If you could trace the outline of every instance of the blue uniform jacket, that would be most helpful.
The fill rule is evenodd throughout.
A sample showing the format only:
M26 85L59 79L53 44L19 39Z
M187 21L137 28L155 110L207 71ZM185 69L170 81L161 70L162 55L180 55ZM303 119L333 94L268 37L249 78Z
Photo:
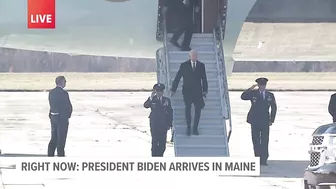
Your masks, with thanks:
M262 98L260 94L259 90L247 90L242 93L241 98L243 100L250 100L251 102L251 107L248 113L247 118L247 122L251 124L260 124L264 125L265 124L274 123L277 110L277 106L274 94L268 91L265 91L265 99ZM269 114L269 112L270 107L271 108L271 112Z
M162 102L160 101L156 95L155 95L152 100L149 97L144 104L145 109L146 108L151 108L151 112L149 116L150 120L150 128L156 131L165 131L169 130L172 126L173 118L173 110L172 108L170 99L166 97L162 96Z

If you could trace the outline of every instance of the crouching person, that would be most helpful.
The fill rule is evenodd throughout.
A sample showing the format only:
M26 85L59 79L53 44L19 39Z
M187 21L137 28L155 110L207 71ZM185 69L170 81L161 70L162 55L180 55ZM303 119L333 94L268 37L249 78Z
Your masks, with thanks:
M152 153L152 157L163 157L166 148L167 132L172 126L173 116L173 112L170 99L163 96L163 92L166 87L162 84L158 83L153 86L153 91L151 95L144 104L144 108L151 108L151 112L149 116L150 120L150 128L152 139L152 147L151 149Z

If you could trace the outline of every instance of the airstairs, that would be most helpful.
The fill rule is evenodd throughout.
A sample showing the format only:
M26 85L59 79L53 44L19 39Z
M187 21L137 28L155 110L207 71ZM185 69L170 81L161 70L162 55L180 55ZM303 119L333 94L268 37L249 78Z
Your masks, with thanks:
M175 156L180 157L222 157L229 156L228 133L231 133L231 114L226 72L225 67L222 42L223 37L222 32L222 27L219 27L211 33L194 34L191 43L190 47L198 51L198 60L205 64L208 83L208 94L205 100L205 106L202 110L199 126L199 136L193 135L187 137L186 130L185 109L182 94L182 88L183 78L180 82L177 91L174 96L171 96L170 91L172 84L181 63L189 59L189 52L180 50L169 43L172 34L163 33L163 47L157 51L157 76L158 81L166 85L165 95L171 98L174 112L174 119L173 123L174 131L174 144ZM193 120L194 108L192 108L192 126ZM183 36L179 39L183 40Z

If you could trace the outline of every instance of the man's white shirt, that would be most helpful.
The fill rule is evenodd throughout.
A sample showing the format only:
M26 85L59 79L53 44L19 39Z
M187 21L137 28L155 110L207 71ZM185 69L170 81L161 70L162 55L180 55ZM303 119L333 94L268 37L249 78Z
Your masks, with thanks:
M196 68L197 62L198 61L192 62L194 61L189 61L191 62L191 66L194 70ZM194 66L195 66L195 67L194 68Z
M264 91L260 92L262 91L259 91L260 95L261 93L263 97L263 101L265 98L265 89Z

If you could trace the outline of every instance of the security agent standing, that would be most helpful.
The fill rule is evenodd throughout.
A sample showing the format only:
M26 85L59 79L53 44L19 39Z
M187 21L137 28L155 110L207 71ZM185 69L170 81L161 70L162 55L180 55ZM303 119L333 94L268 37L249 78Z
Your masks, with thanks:
M276 100L275 99L274 94L266 90L266 84L268 80L267 78L259 78L255 80L259 85L254 85L247 90L242 93L241 98L243 100L251 100L251 107L248 113L247 118L247 122L251 124L252 141L254 149L254 153L256 157L260 157L260 161L261 165L267 165L267 160L269 156L268 150L269 138L269 128L274 122L277 110ZM255 86L259 86L259 90L254 90ZM271 106L271 113L269 113L269 109Z
M185 5L182 0L165 0L164 5L163 12L167 12L169 15L173 15L177 17L177 29L174 33L172 39L170 40L171 44L179 48L183 51L191 51L190 44L192 38L193 30L193 14L192 9L189 7L198 5L195 0L191 0L190 6ZM178 44L178 40L183 33L184 33L184 39L182 45Z
M336 122L336 93L332 95L331 96L329 103L328 110L333 119L333 122Z
M151 95L144 104L144 108L151 108L151 112L149 116L150 120L150 128L152 139L152 147L151 149L152 153L152 157L163 157L166 148L167 132L172 126L173 116L173 110L171 104L171 102L169 98L163 96L163 92L166 87L162 84L158 83L153 86L153 91Z
M64 76L58 76L55 81L57 86L49 92L49 101L50 107L49 116L51 123L51 139L48 146L48 156L53 158L56 148L57 150L57 156L62 157L66 156L64 150L68 131L69 119L72 113L72 105L70 101L68 92L63 89L66 85L66 80Z

